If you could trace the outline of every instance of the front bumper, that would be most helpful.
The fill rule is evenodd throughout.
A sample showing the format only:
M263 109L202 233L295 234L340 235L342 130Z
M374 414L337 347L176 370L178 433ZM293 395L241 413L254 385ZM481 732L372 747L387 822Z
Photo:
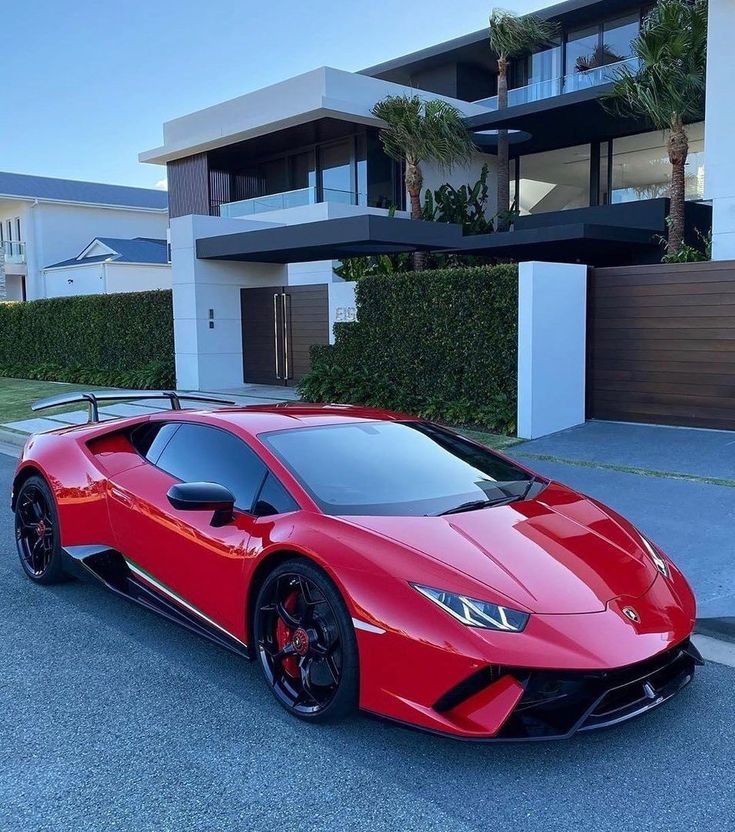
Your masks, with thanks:
M488 670L474 674L480 689L473 691L472 678L437 702L434 708L451 720L453 712L471 719L473 700L479 701L508 676L521 685L523 693L493 739L512 740L564 739L579 731L588 731L612 726L642 714L662 704L674 696L692 680L696 666L704 663L700 654L688 639L680 644L650 659L621 668L607 671L556 671L495 668L496 679L487 684Z

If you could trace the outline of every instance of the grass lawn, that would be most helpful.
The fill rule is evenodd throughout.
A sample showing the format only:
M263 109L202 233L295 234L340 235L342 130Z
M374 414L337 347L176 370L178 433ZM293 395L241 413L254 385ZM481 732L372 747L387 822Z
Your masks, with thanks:
M0 381L0 425L8 422L41 417L46 414L65 412L82 409L84 405L80 403L57 408L41 413L37 413L31 410L30 404L37 399L74 391L96 389L101 389L86 385L8 378L2 377Z
M455 428L457 432L472 440L483 444L493 449L502 450L509 448L524 441L517 437L502 435L486 432L461 428Z

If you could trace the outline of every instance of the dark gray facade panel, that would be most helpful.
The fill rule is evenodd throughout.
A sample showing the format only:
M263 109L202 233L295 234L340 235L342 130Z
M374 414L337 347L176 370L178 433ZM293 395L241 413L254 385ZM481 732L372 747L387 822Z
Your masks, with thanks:
M169 214L170 218L195 214L200 215L209 215L210 211L209 200L209 186L207 153L202 153L169 162L167 168L169 199Z

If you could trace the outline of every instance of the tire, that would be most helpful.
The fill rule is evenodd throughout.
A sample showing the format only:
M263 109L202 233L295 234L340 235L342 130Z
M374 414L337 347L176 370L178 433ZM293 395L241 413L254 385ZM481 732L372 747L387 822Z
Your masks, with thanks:
M33 475L24 482L17 497L15 515L15 528L16 544L22 568L27 577L38 584L49 585L65 581L63 566L63 554L60 544L60 530L58 513L53 495L47 483L41 476Z
M256 597L253 629L258 658L267 683L278 701L290 714L308 721L325 721L341 718L356 710L358 701L359 665L355 632L345 604L336 586L325 573L305 558L294 558L280 564L267 576Z

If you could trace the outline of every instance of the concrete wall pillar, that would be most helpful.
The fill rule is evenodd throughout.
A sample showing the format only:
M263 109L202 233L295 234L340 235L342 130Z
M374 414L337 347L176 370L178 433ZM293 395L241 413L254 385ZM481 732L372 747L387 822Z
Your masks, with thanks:
M714 260L735 260L735 156L732 152L732 137L735 130L735 109L732 105L732 43L735 32L735 3L731 0L709 0L709 6L705 134L705 197L712 200L713 210L713 251L712 256Z
M519 263L518 364L518 436L532 439L583 423L585 419L587 286L587 269L586 265L537 262Z
M196 259L195 243L197 239L273 225L267 223L238 219L229 221L218 217L189 216L172 219L171 224L172 276L176 370L177 387L182 389L214 391L238 386L243 383L243 363L240 288L285 285L287 281L287 267L283 265L244 263Z

